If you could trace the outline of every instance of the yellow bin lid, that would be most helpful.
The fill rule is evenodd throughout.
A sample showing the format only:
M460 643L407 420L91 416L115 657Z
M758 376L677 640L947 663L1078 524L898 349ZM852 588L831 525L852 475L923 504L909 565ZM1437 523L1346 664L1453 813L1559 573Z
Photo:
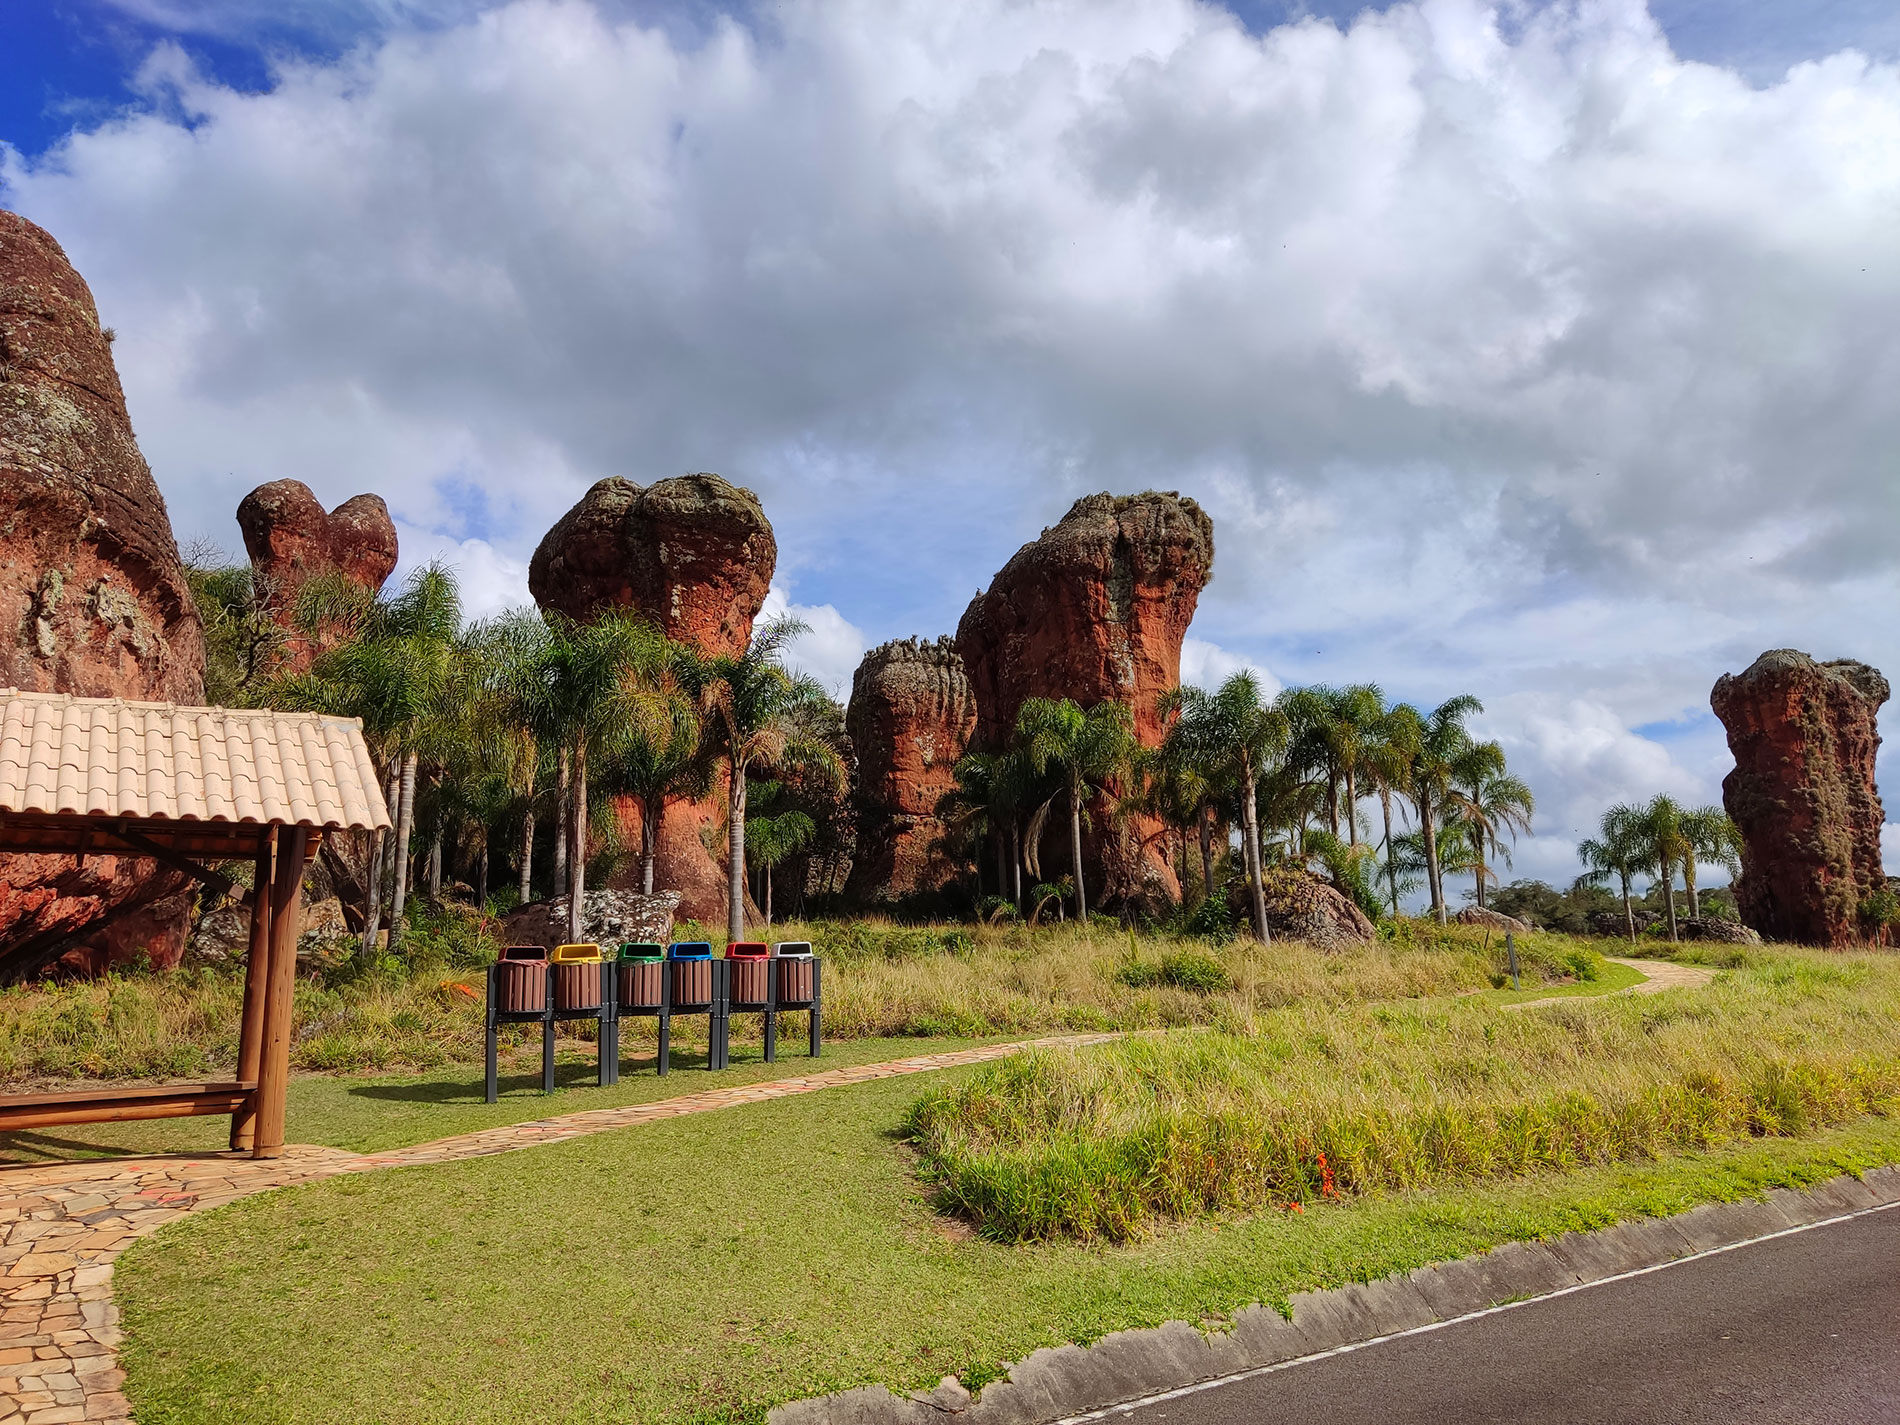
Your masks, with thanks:
M601 963L603 957L599 944L561 944L554 949L550 958L552 963L558 964L589 963Z

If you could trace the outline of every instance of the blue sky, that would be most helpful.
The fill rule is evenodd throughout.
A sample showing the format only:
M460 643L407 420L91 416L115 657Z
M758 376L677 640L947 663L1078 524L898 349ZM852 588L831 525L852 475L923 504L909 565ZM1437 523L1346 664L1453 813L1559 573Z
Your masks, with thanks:
M1253 665L1277 683L1372 680L1422 704L1470 690L1541 800L1519 871L1567 880L1573 843L1608 801L1660 792L1713 801L1728 758L1706 704L1713 678L1778 645L1900 668L1900 632L1865 614L1900 595L1900 244L1900 14L1881 4L1419 0L1375 8L1153 0L790 0L759 10L607 0L14 0L0 18L0 197L55 232L93 286L110 325L135 424L182 538L237 544L232 510L252 485L294 474L332 504L368 488L390 499L409 559L454 559L479 609L519 600L533 543L594 478L714 469L760 491L782 546L775 600L815 626L798 655L838 687L869 643L944 631L1014 549L1090 490L1181 489L1215 515L1218 559L1186 652L1191 677Z

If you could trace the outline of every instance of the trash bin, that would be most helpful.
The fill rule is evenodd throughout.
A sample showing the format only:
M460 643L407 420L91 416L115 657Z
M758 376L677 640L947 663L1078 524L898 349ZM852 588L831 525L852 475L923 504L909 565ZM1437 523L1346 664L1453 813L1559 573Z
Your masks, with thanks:
M657 1012L662 1002L665 947L658 944L627 942L620 947L618 963L618 1000L621 1012Z
M598 1012L603 1004L601 966L603 962L600 945L594 944L565 944L555 948L551 957L554 973L555 1011L560 1014Z
M810 942L782 942L775 949L778 1008L806 1008L814 998L815 962Z
M770 1009L770 948L765 942L731 942L726 951L729 979L729 1010L755 1012Z
M714 1003L714 976L712 948L708 942L676 942L668 948L671 1007L675 1013L706 1013L712 1010Z
M504 1014L539 1014L547 1008L548 957L541 946L511 946L504 949L496 967L498 983L497 1009Z

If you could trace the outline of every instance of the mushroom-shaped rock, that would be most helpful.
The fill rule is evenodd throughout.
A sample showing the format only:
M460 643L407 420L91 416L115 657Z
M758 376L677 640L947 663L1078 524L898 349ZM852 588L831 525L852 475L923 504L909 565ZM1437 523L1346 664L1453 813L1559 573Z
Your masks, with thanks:
M200 622L162 497L135 442L110 347L88 288L51 235L15 213L0 211L0 544L0 684L38 691L196 703L203 697L204 644ZM188 881L177 872L130 859L18 856L0 859L0 977L16 978L71 950L79 968L143 951L158 965L174 962L183 949Z
M945 827L938 813L939 802L956 787L955 766L967 747L976 719L974 699L953 639L906 639L884 644L868 653L855 672L846 725L858 765L858 843L845 893L856 904L904 904L938 896L959 872L945 848Z
M530 560L529 591L543 611L584 621L603 608L627 608L649 615L669 637L712 656L744 651L776 568L776 539L757 496L713 474L701 473L660 481L646 488L619 477L600 480L546 534ZM655 847L655 886L682 893L681 915L697 920L724 917L727 872L707 848L707 839L723 821L723 809L717 796L705 802L674 802L660 820ZM614 807L626 844L637 845L641 826L636 802L620 798Z
M1804 653L1787 649L1765 652L1741 675L1724 675L1712 688L1711 707L1724 726L1736 765L1722 783L1726 811L1742 833L1742 871L1734 890L1742 922L1766 938L1832 947L1857 943L1867 931L1860 918L1864 898L1887 885L1881 854L1882 807L1875 781L1878 711L1891 695L1887 681L1876 669L1854 660L1819 662Z
M286 671L301 671L334 640L294 628L295 604L305 585L318 576L339 575L372 592L381 590L399 560L397 533L381 496L360 493L327 513L307 484L287 478L258 486L239 503L237 518L254 573L260 601L287 635Z
M956 636L977 704L976 744L990 748L1006 745L1021 705L1029 698L1069 698L1086 707L1108 699L1128 705L1140 741L1153 746L1163 733L1155 702L1160 692L1178 685L1182 642L1213 567L1213 523L1191 498L1151 491L1132 496L1092 495L1076 501L1061 521L1019 550L963 614ZM1178 897L1177 879L1154 847L1161 824L1141 816L1113 825L1104 804L1096 806L1085 871L1103 897L1152 900ZM1066 867L1067 856L1056 852L1042 859ZM1051 825L1052 847L1062 828Z

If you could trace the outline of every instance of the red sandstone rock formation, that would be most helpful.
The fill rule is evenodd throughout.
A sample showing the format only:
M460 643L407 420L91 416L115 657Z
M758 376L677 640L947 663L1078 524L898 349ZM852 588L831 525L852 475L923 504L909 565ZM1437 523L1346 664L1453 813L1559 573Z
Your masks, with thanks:
M283 672L300 672L333 642L319 634L314 637L293 628L296 600L307 583L320 575L339 574L373 592L380 590L397 565L398 538L384 501L374 494L359 494L329 513L301 481L284 479L258 486L238 505L237 518L253 569L260 601L287 635Z
M953 768L965 750L975 726L976 708L962 659L951 638L931 642L909 639L884 644L868 653L855 673L846 724L858 765L859 838L845 895L856 904L900 902L937 893L954 879L958 868L944 850L944 827L936 812L941 798L957 786Z
M757 496L712 474L701 473L661 481L645 489L620 477L599 481L544 537L531 560L528 588L542 610L583 620L602 607L629 607L651 615L671 638L711 654L735 654L745 649L776 565L776 540ZM723 799L715 797L703 803L675 802L661 819L655 857L655 887L682 893L681 914L687 918L717 920L725 915L726 871L706 844L723 821ZM629 800L615 809L629 845L638 844L639 808Z
M1077 501L1060 523L1020 550L965 612L956 637L976 699L978 745L996 747L1006 743L1021 704L1030 697L1070 698L1085 706L1111 698L1130 706L1139 739L1153 746L1163 732L1154 706L1159 693L1178 684L1182 643L1213 562L1212 522L1193 500L1170 493L1148 492L1134 496L1093 495ZM1140 818L1109 835L1106 807L1097 806L1090 858L1094 898L1178 898L1178 881L1150 841L1159 825ZM1067 850L1044 853L1045 865L1067 868ZM1051 838L1065 834L1053 817Z
M0 211L0 630L0 684L34 690L193 703L202 700L204 656L202 630L162 498L136 445L110 350L89 290L50 235L14 213ZM88 962L115 959L147 948L156 964L174 963L183 946L186 878L144 862L96 856L77 866L69 856L0 858L0 975L23 973L94 924Z
M1763 653L1744 673L1719 678L1711 694L1712 709L1725 726L1736 766L1723 781L1725 807L1743 834L1742 873L1734 890L1742 921L1768 939L1836 947L1855 943L1864 937L1858 910L1865 895L1886 885L1880 842L1883 813L1875 781L1878 711L1891 692L1879 671L1851 659L1821 663L1794 649Z

